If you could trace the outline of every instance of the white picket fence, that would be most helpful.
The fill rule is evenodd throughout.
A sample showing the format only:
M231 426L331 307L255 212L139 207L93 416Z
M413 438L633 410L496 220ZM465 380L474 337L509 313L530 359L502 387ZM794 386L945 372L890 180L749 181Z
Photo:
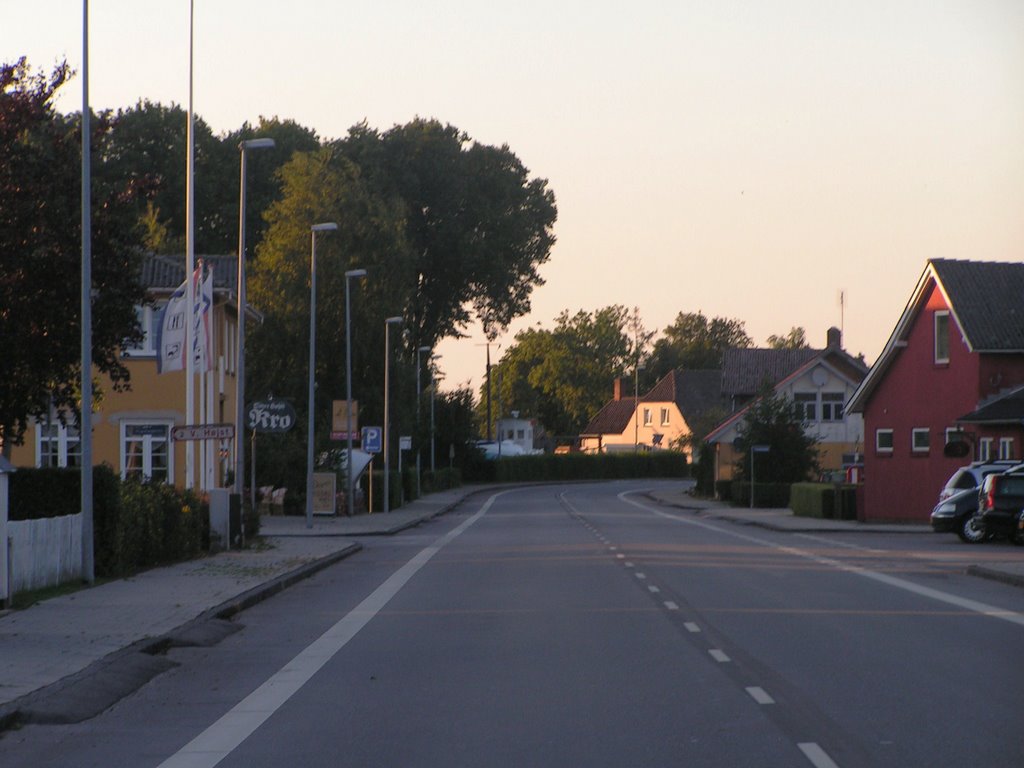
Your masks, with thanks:
M10 591L12 595L17 592L53 586L82 577L82 561L81 513L61 517L21 521L8 521Z

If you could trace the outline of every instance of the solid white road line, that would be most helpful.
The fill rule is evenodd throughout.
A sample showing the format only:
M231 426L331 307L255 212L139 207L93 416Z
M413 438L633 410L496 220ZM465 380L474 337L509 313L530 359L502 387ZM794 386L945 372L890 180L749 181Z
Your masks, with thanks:
M1003 620L1024 627L1024 614L1012 610L1002 609L992 605L931 588L903 579L831 558L824 557L795 547L786 546L764 539L724 528L691 518L664 512L628 498L629 491L618 494L620 500L661 517L708 530L779 551L824 565L943 603L956 606L991 618Z
M367 625L424 565L446 545L463 533L489 510L497 497L510 491L503 491L490 497L478 512L430 546L422 550L391 576L356 607L252 693L178 752L160 764L159 768L213 768L254 732L295 694L363 628Z
M753 698L756 703L764 705L774 704L775 702L773 698L762 688L758 687L747 687L746 690L749 695Z
M719 649L711 649L707 652L719 663L726 663L731 661L730 657L723 651Z
M840 768L819 745L815 743L799 743L798 747L808 759L815 768Z

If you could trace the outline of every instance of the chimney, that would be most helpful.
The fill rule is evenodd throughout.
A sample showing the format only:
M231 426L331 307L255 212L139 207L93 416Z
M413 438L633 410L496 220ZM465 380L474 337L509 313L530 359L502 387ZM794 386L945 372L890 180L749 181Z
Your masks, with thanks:
M621 400L623 395L623 378L619 377L615 377L613 384L613 399L617 401Z
M827 349L841 349L842 343L842 335L840 329L834 327L830 327L827 332Z

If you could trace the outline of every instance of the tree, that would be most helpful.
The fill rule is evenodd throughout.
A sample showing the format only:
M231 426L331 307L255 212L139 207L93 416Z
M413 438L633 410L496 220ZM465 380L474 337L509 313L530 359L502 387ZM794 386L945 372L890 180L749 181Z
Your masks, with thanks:
M567 310L558 315L554 330L533 328L520 332L491 373L492 387L499 393L492 400L500 399L504 413L514 410L539 419L549 433L560 435L576 435L608 400L613 380L631 370L635 356L636 343L628 328L631 316L629 310L618 304L591 312L581 310L572 316Z
M60 418L78 411L81 362L80 278L81 270L81 118L57 115L52 104L55 94L71 75L67 63L58 64L50 74L32 73L24 57L16 63L0 65L0 227L0 353L4 374L0 378L0 440L5 446L20 444L31 418L44 416L54 406ZM138 185L118 177L104 161L111 127L105 114L91 120L93 149L92 210L92 355L94 364L116 390L128 387L129 373L119 358L123 344L141 341L135 310L145 299L139 279L138 233L133 216L124 215L134 206L141 190Z
M773 349L805 349L809 347L806 337L805 329L801 327L792 327L787 335L782 336L778 335L770 335L767 340L769 347Z
M495 147L475 143L455 127L432 120L418 119L380 134L364 125L355 126L337 149L359 167L363 178L381 199L399 201L404 215L403 234L409 249L406 256L416 284L405 313L413 346L434 346L443 338L461 335L471 319L469 308L473 309L491 339L513 319L529 311L531 290L543 282L537 269L549 259L556 213L554 196L543 179L531 179L526 168L507 146Z
M792 401L785 396L766 388L749 408L744 421L738 430L737 446L741 454L736 464L737 477L742 480L750 481L750 461L751 445L768 445L768 460L759 461L755 472L755 480L759 483L791 483L804 481L819 473L817 440L805 433L802 422L795 415Z
M710 320L701 312L695 313L679 313L673 324L664 329L664 337L657 340L650 358L650 366L657 379L678 368L696 369L716 369L721 367L722 353L728 348L749 348L754 343L745 331L743 321L718 317Z

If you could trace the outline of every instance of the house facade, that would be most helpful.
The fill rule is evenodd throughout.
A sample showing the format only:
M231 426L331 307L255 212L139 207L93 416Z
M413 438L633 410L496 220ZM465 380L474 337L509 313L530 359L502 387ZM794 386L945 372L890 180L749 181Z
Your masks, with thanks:
M687 370L677 369L665 376L649 391L639 397L627 394L629 382L621 377L613 382L613 398L591 420L581 435L581 450L589 453L642 451L676 449L679 439L691 434L691 424L710 408L720 404L721 374L718 370Z
M124 361L130 372L131 390L117 393L102 377L94 406L92 454L94 464L107 463L125 477L136 475L184 486L186 470L186 442L173 440L172 428L186 424L186 375L184 371L157 372L157 325L160 312L173 291L184 282L185 269L183 257L150 256L145 259L141 277L154 304L136 308L145 337L139 345L124 351ZM233 423L235 419L235 378L237 319L237 259L233 256L197 257L213 268L214 296L211 318L214 371L196 376L194 391L197 424ZM27 430L24 445L11 447L11 462L16 466L80 466L82 457L78 430L73 423L62 425L54 412L49 418L38 421ZM233 439L193 442L195 476L192 485L198 488L224 487L233 462Z
M1021 421L1006 417L1005 410L993 406L1002 399L1012 406L1014 390L1024 384L1024 264L935 259L929 261L879 359L847 404L847 411L863 414L865 431L864 519L926 522L944 483L956 469L973 459L1020 459L1023 436ZM970 452L966 457L946 449L948 443L966 442Z
M755 392L767 383L775 393L784 396L793 403L797 416L802 419L805 433L816 439L820 465L823 470L841 470L857 461L863 449L864 432L863 417L859 414L848 413L845 404L867 374L867 365L842 350L840 330L833 328L828 331L826 349L780 350L761 349L731 350L723 359L723 385L732 389L723 393L730 403L743 404L705 437L714 455L714 480L729 480L734 477L735 465L741 455L732 446L744 422Z

